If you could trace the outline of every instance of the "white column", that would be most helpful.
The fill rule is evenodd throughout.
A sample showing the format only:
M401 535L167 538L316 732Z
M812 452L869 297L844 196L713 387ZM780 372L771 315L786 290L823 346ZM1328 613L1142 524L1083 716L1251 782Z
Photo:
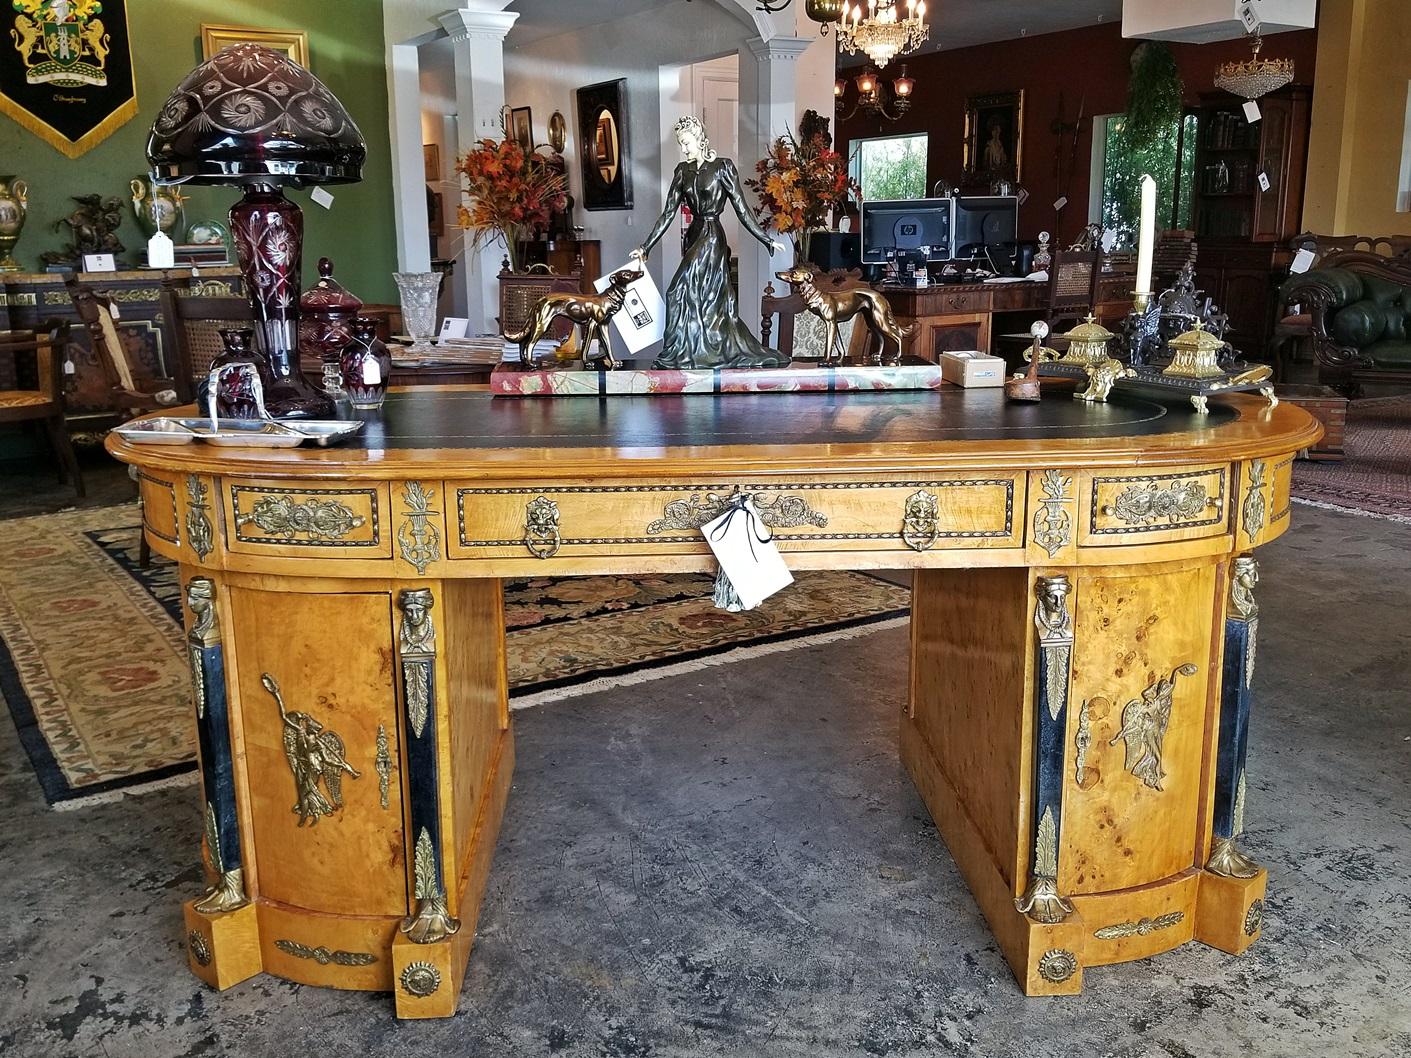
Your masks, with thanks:
M430 270L430 249L427 234L428 222L423 174L418 47L414 43L392 45L388 49L389 114L397 259L397 271L425 272Z
M456 88L458 142L455 153L463 154L482 138L499 138L500 114L505 102L503 42L519 13L504 10L512 0L462 0L462 8L442 14L438 20L453 44ZM468 314L474 331L495 331L498 310L498 275L504 253L498 242L465 254L455 281L464 286Z
M737 164L743 179L753 176L755 163L765 156L773 140L787 130L797 130L796 78L798 57L814 42L814 38L776 36L767 40L758 37L747 40L740 52L740 121ZM752 238L744 237L738 247L741 319L756 333L760 322L760 300L765 284L773 279L774 273L792 265L792 250L770 258L769 252Z

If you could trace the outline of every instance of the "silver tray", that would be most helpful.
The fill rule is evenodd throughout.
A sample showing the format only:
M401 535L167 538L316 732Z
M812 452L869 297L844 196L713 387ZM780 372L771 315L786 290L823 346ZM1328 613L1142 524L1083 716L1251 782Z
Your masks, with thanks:
M285 423L271 420L250 420L220 419L214 426L209 418L171 418L161 417L121 426L115 430L124 440L137 444L186 444L198 440L217 446L271 448L290 448L305 444L325 447L360 432L365 424L361 421L327 420L305 420Z
M156 418L117 427L113 430L126 441L133 444L158 445L181 445L188 444L195 440L195 434L174 420L167 418Z

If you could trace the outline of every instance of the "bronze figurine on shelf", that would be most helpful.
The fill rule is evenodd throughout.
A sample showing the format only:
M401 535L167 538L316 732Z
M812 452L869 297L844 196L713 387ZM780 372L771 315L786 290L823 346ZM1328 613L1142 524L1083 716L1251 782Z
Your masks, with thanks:
M621 365L612 352L608 331L609 320L623 307L628 287L644 275L641 271L621 270L611 274L607 291L598 295L578 293L551 293L543 296L535 304L524 329L517 333L506 333L502 336L508 341L519 344L521 365L527 368L533 366L532 351L558 317L565 317L580 327L580 345L586 365L591 344L596 340L601 350L599 366L612 371Z
M692 220L686 235L687 246L683 260L668 288L664 347L655 364L656 368L763 367L783 366L789 358L763 347L740 319L737 296L730 279L730 251L720 219L728 203L745 230L773 252L787 249L784 243L770 238L744 200L741 179L732 160L719 157L711 147L701 120L689 115L676 122L673 130L686 159L677 166L661 215L641 247L631 255L641 263L670 228L683 204L689 209Z
M861 314L871 333L879 342L875 356L878 363L895 365L901 362L904 340L915 332L917 325L903 327L898 324L885 297L873 289L862 287L832 292L819 291L815 283L816 273L808 267L796 267L776 274L778 278L798 290L810 312L825 323L824 364L841 364L846 355L838 339L838 326ZM895 354L888 359L886 352L888 340L895 344Z
M95 254L118 254L124 252L125 247L116 235L122 220L123 203L116 197L91 194L71 197L79 205L70 214L52 225L52 230L57 231L67 225L72 235L72 242L62 250L45 252L39 256L43 266L62 265L81 271L83 256Z

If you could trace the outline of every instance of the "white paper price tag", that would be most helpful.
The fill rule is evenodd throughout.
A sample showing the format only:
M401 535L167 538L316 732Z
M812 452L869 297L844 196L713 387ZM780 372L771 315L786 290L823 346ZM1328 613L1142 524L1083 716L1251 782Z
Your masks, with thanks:
M1253 100L1248 100L1243 105L1243 109L1246 121L1252 124L1260 121L1262 116L1258 104Z
M1270 190L1271 186L1271 182L1266 172L1261 170L1257 175L1257 182L1260 190L1266 192Z
M642 271L641 277L626 288L623 305L611 318L612 326L631 354L636 354L664 338L666 309L665 302L650 274L637 261L631 261L615 271ZM597 293L607 292L613 272L609 272L594 282Z
M752 501L747 496L741 503L702 527L702 533L725 574L729 579L744 609L751 609L794 581L768 528L764 525Z
M1067 196L1062 196L1054 202L1054 211L1060 211L1067 205L1068 201Z
M372 359L366 359L362 365L362 381L364 385L380 385L382 381L380 366L376 360Z
M439 335L441 339L454 338L467 338L469 327L469 318L446 317L443 321Z
M116 271L115 256L111 253L100 253L96 254L82 254L82 267L85 272L111 272Z
M321 187L315 187L311 193L311 200L315 203L326 209L330 209L334 201L334 196L325 189Z
M1290 272L1294 274L1305 273L1311 269L1316 259L1316 254L1308 248L1302 248L1297 251L1293 260L1290 265Z
M75 363L71 360L65 360L63 367L63 371L65 375L74 375L76 371Z

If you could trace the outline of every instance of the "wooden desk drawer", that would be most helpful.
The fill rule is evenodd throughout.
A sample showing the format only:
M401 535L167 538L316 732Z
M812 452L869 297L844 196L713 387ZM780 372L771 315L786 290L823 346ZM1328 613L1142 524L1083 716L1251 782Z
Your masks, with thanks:
M957 291L943 293L940 298L940 312L944 314L955 313L977 313L990 311L991 303L991 297L987 291Z
M545 489L449 486L456 506L451 558L583 557L604 554L704 553L708 550L699 528L720 514L734 486L681 484L623 485ZM751 493L784 552L859 551L1022 546L1022 529L1015 510L1023 511L1022 474L976 475L929 479L829 483L738 483L742 491Z
M386 526L388 505L387 484L376 484L367 487L285 488L253 482L223 479L225 529L229 550L237 553L299 557L331 557L392 558L392 540Z
M1080 492L1079 546L1118 546L1195 539L1221 535L1227 531L1229 506L1229 467L1223 464L1190 471L1129 473L1089 473Z

